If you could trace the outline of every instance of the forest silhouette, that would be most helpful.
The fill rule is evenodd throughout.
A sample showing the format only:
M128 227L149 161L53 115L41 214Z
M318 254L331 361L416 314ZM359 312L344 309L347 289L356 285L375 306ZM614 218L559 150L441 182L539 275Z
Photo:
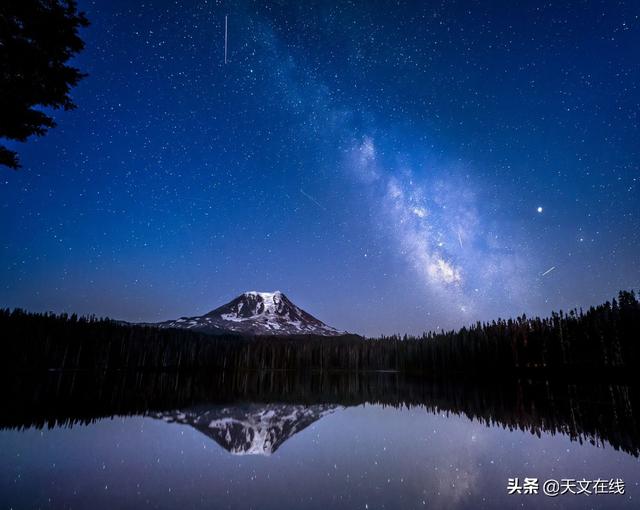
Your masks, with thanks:
M203 368L225 370L390 371L429 376L454 375L498 377L509 374L537 373L547 375L574 373L634 376L640 357L640 305L634 292L621 291L618 298L587 310L554 313L548 318L499 319L448 332L430 332L418 337L405 335L371 338L348 335L338 337L298 336L275 336L243 337L235 335L207 335L183 329L165 329L127 324L108 319L70 315L28 313L21 310L0 310L0 328L4 335L2 365L5 370L69 369L192 369Z
M62 371L25 373L2 380L0 395L4 408L0 421L0 428L18 429L88 425L100 419L117 416L154 415L159 413L221 405L231 407L245 403L354 406L372 404L402 408L420 408L430 412L465 417L488 426L526 431L539 437L543 434L562 434L574 441L614 448L635 456L640 455L640 423L636 417L640 404L640 386L616 382L541 380L515 377L497 381L460 378L431 379L387 372L359 373L355 372L227 371L192 370L188 371Z

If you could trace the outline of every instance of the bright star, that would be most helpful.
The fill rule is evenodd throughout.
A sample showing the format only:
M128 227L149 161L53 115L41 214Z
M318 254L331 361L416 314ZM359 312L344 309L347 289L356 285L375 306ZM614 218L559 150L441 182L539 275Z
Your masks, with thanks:
M537 207L537 212L540 213L544 212L543 211L543 208L540 206Z

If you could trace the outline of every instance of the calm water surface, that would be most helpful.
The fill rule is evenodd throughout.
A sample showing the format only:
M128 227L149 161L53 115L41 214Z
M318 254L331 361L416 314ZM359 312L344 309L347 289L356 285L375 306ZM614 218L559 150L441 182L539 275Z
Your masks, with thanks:
M5 429L0 432L0 503L2 508L84 508L99 509L132 508L254 508L258 509L339 508L590 508L640 508L640 462L634 454L616 450L605 441L603 446L571 441L568 434L511 430L498 422L491 426L464 415L421 406L413 407L361 403L356 405L325 403L243 403L200 404L172 410L153 410L142 416L100 418L86 425L76 423L50 428ZM552 498L541 493L507 495L507 480L513 477L547 479L624 479L625 495L561 495Z

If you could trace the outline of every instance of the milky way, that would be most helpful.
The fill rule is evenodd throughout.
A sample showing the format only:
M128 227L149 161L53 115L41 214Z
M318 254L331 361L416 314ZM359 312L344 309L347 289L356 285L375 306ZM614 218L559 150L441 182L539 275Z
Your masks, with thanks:
M372 334L455 327L474 321L593 304L640 284L640 215L638 113L640 109L639 6L637 2L494 3L490 2L410 2L405 5L331 2L279 2L274 4L153 1L138 5L118 0L111 2L79 2L93 24L81 34L87 45L75 64L90 75L72 92L77 110L56 113L58 127L42 138L18 146L24 166L20 172L3 171L0 181L0 305L35 310L76 311L145 322L204 313L247 289L282 290L297 304L336 328ZM225 18L229 24L225 65Z

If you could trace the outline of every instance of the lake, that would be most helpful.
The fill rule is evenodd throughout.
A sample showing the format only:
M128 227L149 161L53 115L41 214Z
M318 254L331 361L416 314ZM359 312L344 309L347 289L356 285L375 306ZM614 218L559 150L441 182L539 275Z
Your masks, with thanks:
M220 377L167 374L138 375L49 374L41 378L27 377L5 388L4 401L8 403L0 432L0 503L2 508L253 508L260 509L337 508L581 508L637 508L640 500L637 407L638 389L624 384L596 384L538 381L514 381L503 383L405 381L390 374L356 378L345 376L291 382L291 376L227 377L223 386Z

